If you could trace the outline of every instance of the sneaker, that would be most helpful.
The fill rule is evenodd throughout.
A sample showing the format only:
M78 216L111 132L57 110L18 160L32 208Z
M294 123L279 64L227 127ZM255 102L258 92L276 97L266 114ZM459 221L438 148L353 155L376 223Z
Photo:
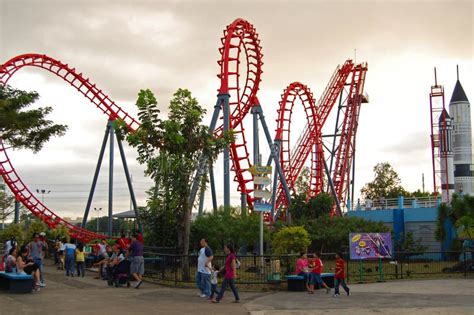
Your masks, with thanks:
M139 288L142 283L142 281L140 281L134 286L136 289L140 289Z
M214 299L210 301L213 303L219 303L219 301Z
M235 300L233 301L231 302L233 303L240 303L240 300Z
M39 287L44 288L46 287L46 284L45 283L41 283L40 282Z
M205 298L208 296L204 294L200 294L199 297L201 298Z
M334 294L333 297L336 298L340 296L340 294Z
M348 291L346 293L348 297L350 295L350 291Z

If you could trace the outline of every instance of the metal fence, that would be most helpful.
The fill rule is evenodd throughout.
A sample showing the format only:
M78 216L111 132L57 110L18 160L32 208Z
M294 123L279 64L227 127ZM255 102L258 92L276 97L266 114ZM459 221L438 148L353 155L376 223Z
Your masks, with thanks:
M377 260L355 261L347 260L346 271L348 281L353 283L357 282L361 283L402 279L441 278L445 277L474 275L474 253L470 251L463 252L432 252L418 253L396 252L394 260ZM238 284L272 284L286 282L286 275L294 274L297 255L248 255L244 256L238 256L240 267L237 272L238 276L236 280ZM194 283L197 266L197 255L190 255L186 256L166 253L158 253L147 249L145 256L145 274L148 280L159 283L177 286L185 286ZM335 268L335 255L331 253L326 253L321 255L324 265L324 272L333 273ZM225 261L225 255L214 255L213 264L222 267Z

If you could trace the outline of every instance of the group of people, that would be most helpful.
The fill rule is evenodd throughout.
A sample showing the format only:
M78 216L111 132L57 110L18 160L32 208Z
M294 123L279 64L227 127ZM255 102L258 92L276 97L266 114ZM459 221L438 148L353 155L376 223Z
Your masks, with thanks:
M196 282L197 286L200 291L199 296L207 299L214 303L219 303L222 299L227 288L230 287L233 293L235 303L239 303L240 299L238 291L235 284L235 280L237 276L238 259L237 259L233 245L225 245L223 249L226 255L224 266L220 267L213 263L214 255L205 238L200 240L200 247L198 258L196 277ZM223 279L220 290L218 290L218 274L223 273Z
M42 288L46 287L44 280L44 262L45 254L48 248L47 242L45 237L45 233L34 233L31 241L27 244L20 247L14 236L11 237L5 244L4 262L5 266L5 272L14 272L20 274L28 274L33 276L35 285L34 290L38 291Z
M322 279L321 275L323 271L324 266L319 253L309 255L306 253L301 253L299 258L296 263L296 274L303 277L306 284L306 289L309 294L314 294L314 289L316 284L326 289L326 293L329 293L331 289L327 285ZM347 295L350 295L350 290L345 282L345 263L340 252L335 254L336 261L334 277L334 297L340 297L339 287L341 284Z
M56 239L53 246L55 263L60 270L65 270L68 277L85 276L85 263L89 256L93 262L93 266L98 268L98 279L108 280L110 286L119 286L118 280L121 275L125 283L130 287L129 274L135 279L134 287L138 289L143 282L144 268L144 253L143 237L138 233L134 233L129 239L123 234L111 247L104 238L92 246L92 253L86 253L84 243L70 241L66 238ZM28 274L33 276L35 286L34 290L38 291L46 286L44 279L44 258L49 246L44 232L34 234L32 240L26 245L20 247L14 236L5 242L5 252L3 257L5 272L14 272L20 274Z

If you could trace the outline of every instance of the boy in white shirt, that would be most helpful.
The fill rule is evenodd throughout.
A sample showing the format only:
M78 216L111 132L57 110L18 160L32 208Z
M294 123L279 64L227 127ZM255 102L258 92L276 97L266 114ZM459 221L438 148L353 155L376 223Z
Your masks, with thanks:
M209 298L209 300L212 300L214 296L214 294L215 292L217 296L219 293L217 289L218 285L218 276L220 269L219 271L219 266L215 265L214 265L212 269L210 267L211 271L211 294Z

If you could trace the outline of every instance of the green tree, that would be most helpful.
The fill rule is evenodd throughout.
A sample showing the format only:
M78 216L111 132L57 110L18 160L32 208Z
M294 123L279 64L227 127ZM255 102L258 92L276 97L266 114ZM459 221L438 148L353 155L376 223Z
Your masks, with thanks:
M194 221L191 226L191 243L197 246L200 239L204 238L208 239L209 245L216 250L220 250L224 244L232 244L237 250L239 246L246 245L253 245L259 241L259 230L260 218L257 213L253 213L246 216L240 216L240 212L237 208L231 207L230 211L224 211L223 206L215 213L205 213ZM264 229L264 239L267 239L269 233L268 229Z
M377 199L381 197L388 198L395 198L401 195L408 195L407 191L401 186L401 181L397 173L388 162L379 163L373 168L375 177L373 181L365 184L365 186L360 190L364 198L373 200Z
M436 233L436 238L439 242L445 240L446 235L445 234L444 225L446 220L450 220L458 230L459 234L458 237L462 239L472 239L474 235L474 196L466 195L460 196L457 194L453 194L452 198L451 205L443 203L438 207L438 211Z
M312 243L308 233L303 226L287 226L274 233L272 240L272 244L273 250L275 254L293 254L302 252L306 252L308 246Z
M315 197L310 199L306 202L306 194L297 194L293 195L292 204L288 207L289 211L292 215L292 218L298 226L299 222L303 222L307 220L315 219L323 215L330 213L334 204L334 198L330 194L322 192Z
M202 124L205 111L192 96L190 91L183 89L178 89L170 102L168 120L161 120L158 116L160 112L156 98L150 90L140 90L136 104L139 112L139 118L141 125L136 132L127 136L128 143L137 149L139 162L146 165L145 174L151 177L155 184L150 191L149 198L144 216L156 216L160 213L173 213L175 219L172 223L177 225L178 248L182 254L188 254L192 205L189 201L190 189L193 177L202 155L212 163L219 153L232 139L231 134L226 134L222 137L216 138L208 132L208 127ZM157 221L153 220L149 222L143 222L149 234L153 234L156 227L151 225ZM161 237L158 230L156 238Z
M311 250L325 252L331 252L344 251L348 249L348 238L350 233L365 232L390 232L390 229L382 222L375 222L356 217L340 217L336 216L331 218L329 215L323 215L317 219L307 221L304 225L310 235L312 241Z
M30 149L37 153L42 148L43 144L49 140L51 136L62 136L68 128L64 125L54 124L51 120L47 120L46 116L53 111L51 107L44 107L31 110L24 110L28 107L35 103L39 98L38 92L27 92L20 90L14 89L8 86L0 86L0 131L3 139L15 148L23 148Z
M16 240L20 245L25 243L27 239L25 238L26 236L24 232L24 228L23 225L19 224L9 224L5 229L0 231L0 241L3 243L9 239L13 236L14 236Z
M14 212L14 210L13 206L15 198L12 196L8 195L5 191L1 190L0 191L0 221L3 222Z
M310 179L310 168L306 166L301 170L300 174L294 184L294 193L297 195L306 195L308 191L309 187Z

